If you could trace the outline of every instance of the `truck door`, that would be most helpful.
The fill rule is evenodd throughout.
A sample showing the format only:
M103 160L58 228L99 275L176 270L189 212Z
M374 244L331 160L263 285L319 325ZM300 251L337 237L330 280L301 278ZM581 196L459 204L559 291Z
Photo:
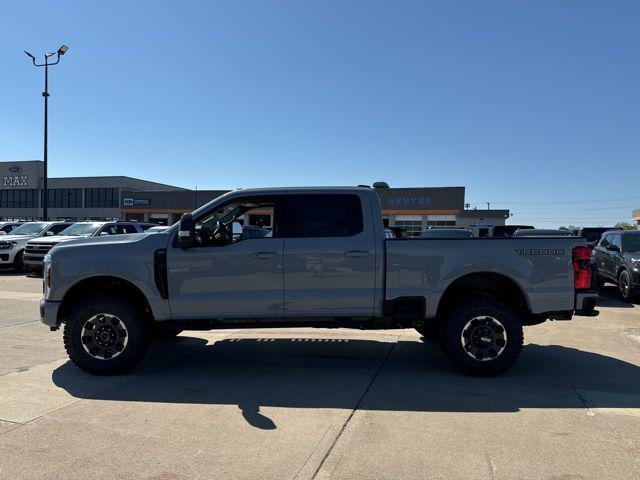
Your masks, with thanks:
M291 194L286 196L286 210L284 226L285 245L284 250L284 272L285 316L289 318L305 316L368 316L372 314L374 305L375 249L374 229L367 197L356 194Z
M168 248L167 256L169 299L172 316L177 319L244 318L282 318L284 314L283 305L283 239L278 234L280 208L278 197L261 197L233 200L198 218L194 218L196 223L197 241L193 247L183 250L175 243ZM245 220L251 211L257 211L271 215L274 219L273 231L263 230L264 236L247 235L229 230L227 243L221 243L211 238L219 222L225 224L230 228L235 220Z

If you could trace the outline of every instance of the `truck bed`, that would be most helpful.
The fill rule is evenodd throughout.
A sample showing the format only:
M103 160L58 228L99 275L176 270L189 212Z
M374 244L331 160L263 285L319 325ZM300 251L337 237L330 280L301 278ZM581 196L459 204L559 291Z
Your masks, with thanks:
M584 239L568 237L549 237L545 238L485 238L463 239L386 239L386 276L385 299L392 300L402 297L425 297L427 318L435 317L440 298L452 283L468 275L484 273L505 277L516 284L522 292L532 314L559 311L569 311L574 309L574 294L572 260L572 247L585 244Z

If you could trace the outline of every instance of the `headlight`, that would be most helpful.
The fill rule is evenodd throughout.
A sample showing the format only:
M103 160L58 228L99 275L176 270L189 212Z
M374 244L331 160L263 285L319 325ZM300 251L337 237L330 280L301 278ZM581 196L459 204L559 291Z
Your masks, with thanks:
M18 242L12 241L10 242L0 242L0 249L10 249L14 247L17 243Z
M49 293L51 288L52 276L52 270L51 255L47 253L44 258L43 279L43 291L45 298L48 298Z

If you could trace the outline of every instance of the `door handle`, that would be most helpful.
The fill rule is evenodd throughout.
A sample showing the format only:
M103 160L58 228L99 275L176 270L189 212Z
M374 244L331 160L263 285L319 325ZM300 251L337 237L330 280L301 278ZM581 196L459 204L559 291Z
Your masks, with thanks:
M276 252L256 252L252 254L253 257L257 259L265 259L274 258L278 255L277 254Z
M367 256L369 255L369 251L357 250L353 250L345 252L345 256L347 257L356 258Z

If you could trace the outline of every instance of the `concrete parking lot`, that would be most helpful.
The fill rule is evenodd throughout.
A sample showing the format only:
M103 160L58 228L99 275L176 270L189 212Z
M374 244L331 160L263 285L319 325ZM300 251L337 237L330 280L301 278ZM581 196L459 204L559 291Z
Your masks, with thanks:
M525 328L526 346L517 365L501 377L482 379L462 376L449 366L435 345L423 343L413 330L364 332L347 330L235 330L183 333L177 340L155 344L146 359L132 374L118 377L93 377L67 363L60 332L51 332L39 322L37 308L42 279L0 272L0 479L9 479L312 479L413 478L488 479L640 479L640 306L621 303L612 288L600 299L600 316Z

